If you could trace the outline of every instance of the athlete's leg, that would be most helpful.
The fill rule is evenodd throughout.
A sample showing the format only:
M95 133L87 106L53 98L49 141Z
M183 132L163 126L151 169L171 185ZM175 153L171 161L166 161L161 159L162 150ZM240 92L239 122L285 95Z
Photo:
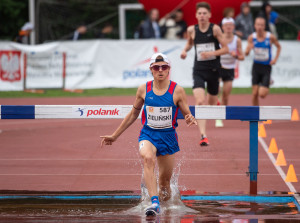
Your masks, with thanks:
M208 104L211 105L217 105L218 97L217 95L212 95L208 93Z
M223 84L222 100L221 104L224 105L228 105L229 97L230 94L232 89L232 81L224 81Z
M269 88L262 86L260 86L258 92L260 98L265 98L268 94L269 92Z
M271 78L271 66L267 65L263 67L264 69L264 75L263 73L261 84L258 91L258 94L260 98L264 98L268 95L269 91L269 87Z
M155 168L156 154L157 149L156 148L150 141L146 140L142 140L139 144L140 148L140 154L143 159L144 163L144 180L149 193L150 197L157 196L158 196L157 187L157 182L156 177L154 171Z
M195 88L193 89L193 93L195 100L195 105L205 105L205 89L203 88ZM206 136L206 120L197 120L198 126L200 132L200 136L202 135Z
M174 165L175 161L175 154L170 155L158 156L157 158L159 169L159 196L160 200L166 201L170 199L171 197L171 193L170 182L173 172Z
M257 85L252 85L252 105L254 106L258 106L259 104L258 92L259 86Z
M222 89L223 88L222 83L224 84L224 81L223 83L222 78L219 78L219 88L218 93L219 91L218 96L218 101L221 103L219 104L223 103L219 101L221 101L223 96L222 93L223 92Z

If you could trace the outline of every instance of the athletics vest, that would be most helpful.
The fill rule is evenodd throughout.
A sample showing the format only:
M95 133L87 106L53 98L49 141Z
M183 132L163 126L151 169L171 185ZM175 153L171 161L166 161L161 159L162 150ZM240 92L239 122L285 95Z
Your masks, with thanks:
M237 59L229 54L232 52L237 52L237 41L238 37L235 35L234 34L233 40L229 43L227 45L229 49L229 53L225 54L226 55L221 55L221 64L223 68L229 69L233 69L235 68Z
M267 32L266 34L266 38L261 42L260 43L257 39L257 34L255 31L252 35L253 39L254 49L254 63L269 65L272 58L271 51L271 45L270 36L270 32Z
M214 51L220 49L219 43L217 39L214 37L213 32L213 23L210 23L208 30L204 33L199 30L199 25L195 25L195 37L194 42L195 52L194 70L198 70L215 69L220 67L221 66L220 61L220 57L218 56L219 57L214 56L210 58L204 59L201 58L201 53L203 52Z
M174 104L173 97L174 91L177 83L171 81L168 89L165 94L160 96L156 95L153 91L153 81L146 82L146 94L144 103L144 107L142 112L142 116L141 120L143 125L155 130L163 131L167 131L175 129L178 125L177 121L178 107Z

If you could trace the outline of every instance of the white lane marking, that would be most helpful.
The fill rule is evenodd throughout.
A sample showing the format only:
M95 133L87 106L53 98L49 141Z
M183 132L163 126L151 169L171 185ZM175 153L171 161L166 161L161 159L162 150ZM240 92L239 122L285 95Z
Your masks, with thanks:
M286 175L282 169L281 167L276 165L276 160L272 153L269 153L268 151L268 147L264 140L262 139L264 138L258 137L258 140L266 153L270 159L276 169L283 180L287 186L289 188L290 192L296 193L297 192L294 186L289 182L285 182L286 176Z

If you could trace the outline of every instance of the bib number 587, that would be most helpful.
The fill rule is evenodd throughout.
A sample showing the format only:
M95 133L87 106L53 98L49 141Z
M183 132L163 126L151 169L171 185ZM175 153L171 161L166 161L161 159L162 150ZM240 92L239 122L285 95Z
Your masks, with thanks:
M170 111L170 107L166 108L160 108L160 112L162 113L166 113Z

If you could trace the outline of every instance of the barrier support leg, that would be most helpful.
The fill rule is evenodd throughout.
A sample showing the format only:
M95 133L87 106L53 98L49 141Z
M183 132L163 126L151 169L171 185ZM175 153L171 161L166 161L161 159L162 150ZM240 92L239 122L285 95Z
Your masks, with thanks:
M250 195L257 195L257 184L258 164L258 121L249 121L250 125L250 137L249 144L250 142L249 149L249 166L250 184Z

